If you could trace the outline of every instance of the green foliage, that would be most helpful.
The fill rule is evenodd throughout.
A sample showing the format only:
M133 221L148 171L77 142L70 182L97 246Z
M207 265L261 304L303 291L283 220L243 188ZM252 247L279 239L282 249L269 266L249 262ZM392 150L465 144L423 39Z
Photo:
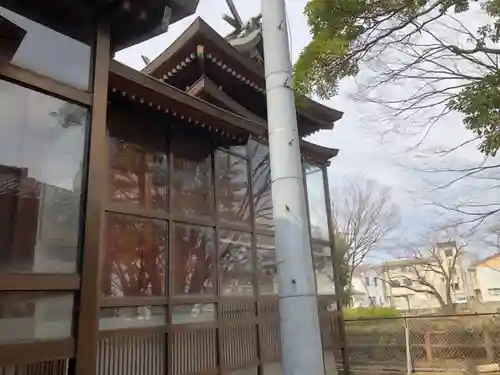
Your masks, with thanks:
M448 107L464 114L464 123L467 129L471 130L481 141L479 148L485 155L491 156L495 156L500 146L500 71L495 74L485 76L483 80L477 83L473 83L464 89L457 97L450 100Z
M343 305L345 306L349 305L351 298L349 287L349 274L350 274L348 265L346 263L346 255L348 248L347 242L345 240L341 235L337 234L335 236L335 256L334 260L339 274L338 279L340 285L342 289L342 293L340 299Z
M347 320L355 320L360 319L393 318L400 317L400 312L393 308L381 307L374 307L372 308L349 308L343 310L344 314L344 318Z
M460 112L464 117L464 125L481 140L480 150L486 155L494 156L500 147L499 116L500 96L499 87L498 58L500 51L494 44L500 42L500 0L330 0L310 0L304 10L313 39L310 44L302 51L294 68L294 86L298 94L308 96L317 96L322 99L329 99L337 93L339 81L343 78L357 75L361 63L366 62L370 55L386 48L389 43L400 43L401 48L411 50L411 38L422 32L423 26L431 28L433 22L437 24L445 14L455 15L468 11L473 3L479 3L491 21L479 27L469 41L474 47L466 49L458 45L449 45L448 41L435 40L435 45L439 48L443 56L454 56L475 65L480 73L472 78L457 75L457 79L465 79L466 83L446 101L440 100L447 108ZM395 75L394 80L405 76L403 69L399 76ZM434 51L431 55L434 60L436 55Z

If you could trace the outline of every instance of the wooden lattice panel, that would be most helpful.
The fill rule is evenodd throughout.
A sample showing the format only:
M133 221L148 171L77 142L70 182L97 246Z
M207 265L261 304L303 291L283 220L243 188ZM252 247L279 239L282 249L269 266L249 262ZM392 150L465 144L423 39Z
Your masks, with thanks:
M238 325L221 328L221 338L220 336L222 366L228 368L250 365L254 364L258 362L256 330L255 324L249 324L245 325Z
M222 320L230 320L235 319L240 320L242 319L255 317L256 313L255 308L255 301L251 299L225 299L220 305L220 316Z
M125 333L121 333L117 332L113 335L101 338L99 343L98 356L98 368L97 375L165 375L166 341L166 336L164 332L160 332L135 333L131 332Z
M279 360L281 357L281 350L280 331L279 322L273 322L269 323L264 323L260 324L260 335L262 356L264 361L270 361Z
M46 361L37 363L8 366L0 366L0 375L68 375L68 359L59 359L61 360Z
M279 302L278 298L267 298L260 301L259 302L259 312L260 316L266 317L274 317L278 318L279 316Z
M172 333L172 358L173 374L178 375L200 373L209 373L217 371L217 367L216 328L202 328L200 329L184 329Z

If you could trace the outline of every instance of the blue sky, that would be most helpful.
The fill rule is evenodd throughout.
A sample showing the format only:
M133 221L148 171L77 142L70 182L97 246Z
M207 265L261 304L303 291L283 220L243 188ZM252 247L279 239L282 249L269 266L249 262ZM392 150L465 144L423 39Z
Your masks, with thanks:
M462 149L446 158L434 156L430 157L427 151L451 147L471 136L464 131L459 115L452 115L439 122L418 150L408 151L418 139L408 136L381 136L381 134L395 123L389 123L380 108L371 104L359 103L352 99L352 94L356 92L357 84L355 79L347 79L341 82L339 94L332 99L321 103L345 112L343 119L337 123L333 131L325 131L312 136L309 140L319 144L340 149L340 155L333 161L329 171L330 185L340 187L347 177L360 175L391 188L394 199L401 207L402 221L401 236L414 236L445 220L446 214L426 204L433 199L442 202L452 202L471 193L477 194L477 182L458 185L443 192L433 192L430 187L445 183L452 176L434 173L423 173L415 170L444 167L457 167L479 162L482 158L474 145ZM144 55L152 59L158 55L182 33L198 15L223 36L232 31L231 27L221 19L222 13L229 13L224 0L201 0L196 14L171 26L167 33L118 53L116 59L139 70L144 64L140 56ZM303 10L306 0L287 0L288 13L291 35L291 53L294 60L311 39ZM248 19L260 12L260 1L234 0L243 20ZM396 86L381 95L397 96L409 88L402 86ZM361 75L371 73L362 70Z

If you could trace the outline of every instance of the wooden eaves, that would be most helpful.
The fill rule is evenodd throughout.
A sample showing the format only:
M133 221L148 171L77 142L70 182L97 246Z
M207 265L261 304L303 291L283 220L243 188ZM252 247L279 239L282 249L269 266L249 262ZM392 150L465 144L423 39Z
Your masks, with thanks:
M168 81L169 77L189 69L189 64L200 64L199 60L203 59L205 64L210 64L220 70L227 69L232 71L235 80L243 83L261 96L265 96L265 76L263 68L252 61L242 54L212 28L201 18L197 18L185 31L181 36L172 43L169 47L141 71L144 73ZM310 99L304 97L298 100L297 113L313 123L319 129L332 129L334 123L342 117L343 113L334 109L325 106ZM204 46L201 54L198 46Z
M16 25L0 15L0 67L1 67L10 62L14 56L21 44L26 34L26 30Z
M30 19L45 25L57 31L88 44L94 43L96 28L96 20L101 20L109 26L110 39L113 51L122 49L146 40L165 32L168 26L165 22L173 23L193 14L197 8L199 0L84 0L2 0L0 5Z
M155 78L142 73L113 60L110 65L109 87L112 92L120 95L127 99L148 107L154 110L172 115L181 120L206 129L223 136L233 137L244 139L251 135L257 138L266 139L267 131L265 120L256 118L250 119L239 114L235 114L219 107L207 101L164 83ZM338 150L320 146L301 140L301 148L304 159L320 164L327 164L329 160L338 154ZM221 92L217 93L212 85L203 83L203 90L227 105L234 105Z

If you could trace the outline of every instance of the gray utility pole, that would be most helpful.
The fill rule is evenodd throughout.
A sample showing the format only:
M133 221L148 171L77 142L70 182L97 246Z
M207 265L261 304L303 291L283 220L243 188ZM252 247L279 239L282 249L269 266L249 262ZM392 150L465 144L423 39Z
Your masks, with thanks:
M289 50L285 5L285 0L262 0L262 25L263 33L268 125L275 229L275 240L277 255L279 292L280 302L279 306L282 350L284 370L286 375L325 375L320 334L314 272L313 267L305 200L294 94L292 88L292 68Z

